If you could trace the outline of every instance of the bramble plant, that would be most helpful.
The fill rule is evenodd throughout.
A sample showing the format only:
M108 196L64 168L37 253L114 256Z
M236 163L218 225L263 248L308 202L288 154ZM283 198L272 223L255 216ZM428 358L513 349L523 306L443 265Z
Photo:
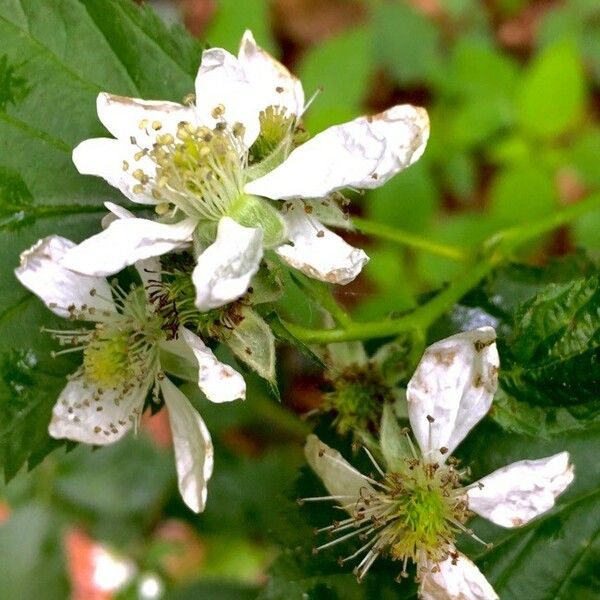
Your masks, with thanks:
M381 194L428 158L427 143L440 161L436 106L430 116L425 108L403 103L312 132L310 115L322 99L244 31L237 56L218 46L204 49L180 30L168 31L151 12L120 0L67 0L46 10L67 29L78 22L76 48L59 52L53 44L54 30L37 23L28 5L12 16L12 2L0 0L0 26L9 52L0 58L0 123L6 155L0 156L0 220L6 281L14 274L21 285L3 289L0 407L0 464L8 481L26 465L46 474L39 494L53 506L45 520L60 523L58 505L74 501L67 461L64 473L53 473L51 450L71 442L108 447L76 460L93 462L112 455L127 474L123 486L112 482L109 468L91 496L107 490L109 500L95 527L114 518L112 538L130 516L145 528L166 503L173 469L145 447L143 415L167 410L180 499L171 499L168 510L214 534L267 536L271 574L259 598L423 598L427 600L588 597L592 592L598 540L598 470L592 450L597 442L600 310L597 265L583 252L539 268L517 262L547 235L600 212L600 195L593 193L558 209L535 211L525 220L500 219L469 249L369 218L372 189ZM344 286L359 285L369 264L370 247L358 233L454 263L444 285L410 303L359 317L345 302ZM122 543L123 594L148 583L169 585L169 574L156 555ZM317 406L298 408L287 374L304 360L323 382ZM240 449L274 443L273 461L245 469ZM372 272L389 287L403 287L394 257L389 275L384 260ZM121 513L107 505L128 504L138 488L152 500ZM522 127L542 140L554 134L539 123ZM542 74L532 75L521 100L526 104ZM228 504L237 493L243 500L239 515ZM245 434L250 424L261 432L257 442ZM48 103L48 115L38 114L39 99ZM374 246L373 264L378 265L382 248ZM413 76L399 67L398 78ZM125 30L113 29L118 16Z

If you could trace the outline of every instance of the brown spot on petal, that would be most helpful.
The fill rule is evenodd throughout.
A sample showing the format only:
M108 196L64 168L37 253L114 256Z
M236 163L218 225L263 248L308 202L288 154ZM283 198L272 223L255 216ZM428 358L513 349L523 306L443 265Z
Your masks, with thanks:
M491 339L493 340L486 341L476 340L474 343L475 351L480 352L485 348L493 344L495 340Z
M519 527L523 525L524 523L523 519L516 517L515 517L511 519L512 525L515 527Z

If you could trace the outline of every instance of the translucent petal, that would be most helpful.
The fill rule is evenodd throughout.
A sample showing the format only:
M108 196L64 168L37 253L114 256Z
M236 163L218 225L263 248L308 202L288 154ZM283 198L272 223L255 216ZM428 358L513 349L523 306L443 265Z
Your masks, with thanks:
M209 400L216 403L226 402L245 398L246 385L242 376L230 366L220 362L199 337L187 329L181 328L178 333L192 352L198 364L198 385Z
M207 496L207 483L213 473L214 451L209 432L203 420L186 397L169 379L165 377L160 384L165 404L168 409L174 448L179 490L184 501L189 508L198 513L204 510Z
M339 452L320 441L315 435L311 434L307 438L304 451L307 461L314 471L321 479L325 487L332 496L340 497L339 504L350 504L354 503L367 493L374 493L373 489L365 477L344 459Z
M290 114L301 115L304 109L304 92L300 81L289 72L287 68L256 44L251 31L247 30L242 39L238 56L239 61L243 68L249 81L261 92L261 109L271 106L278 106L285 107Z
M104 231L87 239L64 255L62 265L75 271L91 275L107 275L116 273L137 261L161 255L182 247L190 241L197 222L191 219L186 219L174 224L165 224L141 218L130 218L113 221Z
M292 244L283 244L275 249L276 253L289 265L316 279L327 282L345 285L355 279L369 259L363 250L352 247L339 236L328 229L315 219L304 211L302 204L296 202L284 215L288 231L288 236Z
M525 460L513 463L494 472L479 481L480 485L472 488L467 492L469 509L503 527L519 527L554 507L555 500L570 484L574 478L574 469L567 452L562 452L552 456L536 460Z
M419 590L422 600L499 600L498 596L478 567L463 554L457 553L457 558L450 557L444 561L436 565L429 563L427 567L429 572L423 575Z
M495 342L495 331L490 327L482 327L471 331L461 333L440 341L427 348L407 388L407 395L409 416L413 432L426 459L433 461L443 461L456 447L473 427L489 410L497 387L499 358Z
M254 275L258 270L263 254L263 233L261 229L245 227L239 224L229 217L223 217L219 222L216 240L199 256L192 277L196 290L196 306L201 312L222 306L241 297L247 290Z
M62 266L60 262L65 253L76 246L72 241L53 235L40 240L32 247L21 254L20 265L15 271L16 276L23 285L43 300L46 305L56 314L63 317L69 317L68 308L72 306L81 311L83 305L94 310L84 310L88 321L102 320L104 312L116 312L109 284L104 278L78 274ZM95 289L95 294L89 293Z
M139 193L133 190L140 182L132 176L136 169L140 169L150 177L155 174L155 165L148 157L144 156L135 161L135 156L139 149L128 141L105 138L93 138L81 142L73 151L72 158L76 168L81 174L101 177L111 185L119 190L130 200L139 204L154 205L158 202L153 197L150 190L145 189Z
M218 48L211 48L203 52L201 65L196 78L196 109L198 121L203 124L212 128L218 121L223 119L231 126L238 122L245 126L244 142L247 148L256 140L260 129L259 118L259 99L257 95L259 91L249 80L243 67L237 58L225 50ZM222 117L215 118L215 109L219 110L223 109Z
M62 391L53 409L52 418L48 430L51 437L98 445L105 445L119 440L138 422L149 385L134 386L125 395L110 389L100 390L95 386L88 383L80 376L70 380Z
M381 186L394 175L414 163L424 152L429 133L429 121L425 110L411 105L399 105L372 117L360 117L356 120L329 128L295 149L285 162L266 175L246 185L245 192L274 199L311 198L323 197L336 190L349 187L364 188L373 188Z

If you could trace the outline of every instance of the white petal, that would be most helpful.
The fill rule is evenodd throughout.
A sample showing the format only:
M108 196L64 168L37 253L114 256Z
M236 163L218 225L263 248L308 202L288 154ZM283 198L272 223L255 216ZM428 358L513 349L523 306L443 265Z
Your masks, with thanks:
M327 282L345 285L355 279L369 259L363 250L352 247L339 236L328 229L311 216L305 213L301 204L296 204L283 215L287 225L288 236L292 244L284 244L275 248L275 252L289 265L316 279Z
M519 527L551 509L554 505L556 497L562 493L574 479L574 469L567 452L562 452L552 456L537 460L525 460L514 463L498 470L480 480L481 486L472 487L467 493L469 509L503 527Z
M314 198L326 196L332 191L348 187L367 188L379 187L394 175L414 163L423 154L429 134L429 121L425 110L411 105L399 105L372 117L361 117L353 121L329 128L295 149L284 163L266 175L246 185L245 192L275 199L290 199L295 197Z
M111 214L119 219L131 218L135 218L134 213L123 207L119 205L108 201L103 203L105 207Z
M83 141L73 150L72 159L79 173L86 175L92 175L101 177L111 185L120 190L128 198L136 203L154 205L158 202L152 197L151 192L147 190L137 193L133 191L134 187L140 183L131 175L138 167L149 176L153 176L155 172L155 165L148 157L144 156L139 161L135 161L135 154L139 149L128 141L105 138L94 138ZM124 163L127 163L128 168L124 170Z
M61 265L60 261L67 251L76 246L73 242L59 236L50 236L38 241L32 248L21 253L20 265L15 271L16 276L23 285L43 300L46 305L56 314L63 317L69 317L68 307L73 306L80 310L83 305L93 308L93 312L85 311L87 320L95 320L102 319L102 312L116 312L109 284L104 278L88 276L72 272ZM90 290L95 290L95 294L91 295Z
M344 459L339 452L323 443L315 435L309 434L304 448L307 461L314 471L321 479L325 487L332 496L340 497L339 503L344 505L353 503L368 494L374 493L373 488L364 476Z
M175 224L164 224L142 218L130 218L113 221L104 231L87 239L65 254L61 265L81 273L95 275L107 275L116 273L137 261L161 255L181 247L190 241L196 222L191 219L185 219Z
M262 242L263 238L263 233L261 229L244 227L229 217L223 217L219 222L216 240L198 258L192 277L196 290L196 306L201 312L222 306L241 297L247 291L251 280L258 270L263 254Z
M237 58L225 50L218 48L211 48L203 52L201 63L196 80L196 107L197 117L199 122L212 128L219 119L215 119L212 114L214 109L221 106L225 111L222 118L229 124L242 123L245 127L244 141L247 147L251 145L258 135L260 129L259 120L259 101L257 95L258 90L248 79L244 69Z
M113 136L124 141L130 142L130 137L134 137L139 146L150 148L156 137L157 133L176 133L179 122L188 122L195 123L195 112L193 108L184 106L180 104L166 101L152 101L101 93L97 96L97 110L100 120ZM159 123L160 129L155 128Z
M499 360L495 342L495 331L490 327L483 327L470 331L461 333L440 341L427 348L407 388L408 411L412 429L425 458L431 461L444 460L456 447L473 427L489 410L497 387ZM438 453L443 447L446 452Z
M419 592L422 600L498 600L498 596L478 567L464 555L459 553L454 562L451 557L436 565L436 572L432 572L433 564L428 565L429 572L423 574Z
M247 29L242 39L238 55L239 60L251 84L261 90L261 109L271 106L281 106L287 108L289 113L300 116L304 109L304 92L300 81L289 72L287 68L275 59L266 51L257 45L251 32Z
M64 438L90 444L103 445L115 442L125 435L139 419L149 384L132 388L130 392L122 397L114 390L106 389L99 393L97 386L86 383L82 376L70 380L62 391L54 407L48 433L53 437L60 439Z
M242 376L230 366L220 362L211 351L196 334L184 328L180 328L179 333L192 352L198 364L199 373L198 386L210 401L217 403L232 401L238 399L245 399L246 385Z
M169 379L165 378L160 382L161 390L169 413L170 425L173 439L179 491L186 505L196 513L203 511L206 503L207 491L207 483L213 473L214 451L209 432L203 420L186 397Z

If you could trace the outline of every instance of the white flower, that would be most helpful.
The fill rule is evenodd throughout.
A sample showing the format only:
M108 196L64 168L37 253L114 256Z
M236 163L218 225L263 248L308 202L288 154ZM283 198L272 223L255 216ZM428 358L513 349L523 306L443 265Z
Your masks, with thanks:
M334 126L301 145L300 119L306 106L301 83L256 43L249 31L245 32L237 58L219 47L205 50L196 80L195 104L187 105L122 97L101 93L96 104L100 120L115 138L86 139L73 152L74 163L81 173L101 176L135 203L153 206L160 219L134 218L117 222L67 253L63 265L86 275L105 276L139 260L168 252L192 241L199 261L193 277L197 291L197 308L203 311L218 307L242 296L259 267L264 248L273 248L283 261L314 278L343 285L353 280L369 259L364 252L351 246L321 223L339 224L341 212L329 195L342 188L375 188L417 160L424 151L430 129L426 110L408 105L399 105L377 115Z
M379 555L385 553L403 562L401 576L405 577L408 559L416 563L421 597L427 600L492 600L498 597L483 575L471 561L455 549L454 540L459 532L467 533L480 541L464 524L472 512L476 513L503 527L517 527L525 524L553 507L557 496L573 481L573 469L567 452L536 460L523 460L500 469L470 485L460 483L467 471L459 471L457 460L448 456L489 410L496 390L499 361L493 328L483 327L436 342L426 350L408 386L407 392L409 419L419 448L415 448L407 432L397 427L396 439L382 449L388 468L386 473L373 461L382 476L379 480L363 475L341 457L339 453L321 442L313 435L309 436L305 449L308 462L320 477L331 496L313 500L336 500L351 516L324 529L331 534L341 532L340 537L317 548L322 549L353 536L368 540L359 550L341 562L364 555L354 571L361 580Z
M204 422L185 396L164 374L161 367L161 356L170 355L186 361L191 370L198 369L198 386L211 402L226 402L245 397L245 383L241 375L227 365L220 363L198 336L183 327L170 336L165 333L163 321L141 287L126 292L116 285L111 287L104 278L78 274L63 268L61 258L76 244L60 236L51 236L41 240L21 255L21 263L15 272L20 282L39 297L55 314L77 321L93 321L94 328L49 331L61 345L69 347L55 354L81 351L83 356L82 366L70 376L54 407L49 432L52 437L69 439L90 444L104 445L117 441L138 424L148 392L152 391L155 396L162 395L170 417L180 492L187 505L196 512L202 511L206 503L207 483L213 471L213 447L209 433ZM135 264L145 286L150 280L160 269L152 260Z

